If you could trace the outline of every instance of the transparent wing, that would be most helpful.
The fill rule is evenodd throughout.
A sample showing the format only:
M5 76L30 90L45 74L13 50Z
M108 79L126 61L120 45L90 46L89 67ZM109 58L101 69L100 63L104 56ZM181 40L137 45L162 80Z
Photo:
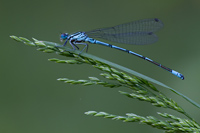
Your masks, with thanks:
M123 24L118 25L113 27L98 29L87 32L85 32L89 37L96 38L100 38L114 42L120 43L131 44L142 45L147 44L151 44L157 41L158 39L158 38L154 33L163 27L163 25L162 21L156 18L152 18L154 19L145 19L131 22Z

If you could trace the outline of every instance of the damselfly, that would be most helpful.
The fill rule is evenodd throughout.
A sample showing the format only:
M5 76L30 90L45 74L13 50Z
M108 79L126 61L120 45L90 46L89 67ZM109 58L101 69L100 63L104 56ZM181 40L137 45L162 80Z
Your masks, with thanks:
M156 18L151 18L153 19L145 19L131 22L107 28L97 29L87 32L77 32L73 34L71 34L65 33L61 34L60 39L61 41L66 40L63 46L67 45L68 40L74 50L80 48L76 45L78 44L85 45L81 52L86 48L86 53L88 50L88 44L84 42L88 42L94 44L99 44L120 50L136 56L148 61L168 71L174 75L182 79L183 81L184 77L181 73L180 73L174 70L164 66L142 55L136 53L132 51L113 45L93 39L94 38L99 38L114 42L128 44L142 45L147 44L151 44L157 41L158 37L153 33L159 30L163 27L163 22L160 20Z

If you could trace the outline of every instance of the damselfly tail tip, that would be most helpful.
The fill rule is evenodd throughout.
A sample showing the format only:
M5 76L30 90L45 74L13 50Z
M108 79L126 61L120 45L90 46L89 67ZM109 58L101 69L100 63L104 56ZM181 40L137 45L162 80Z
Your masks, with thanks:
M184 76L180 73L174 70L172 70L171 73L183 80L184 80Z
M180 73L180 77L183 81L184 80L184 76L181 74Z

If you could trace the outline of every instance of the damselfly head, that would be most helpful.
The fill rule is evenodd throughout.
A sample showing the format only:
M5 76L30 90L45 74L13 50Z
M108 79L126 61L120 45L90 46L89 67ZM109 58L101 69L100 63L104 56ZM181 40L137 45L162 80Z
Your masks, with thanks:
M68 33L62 33L60 36L60 40L61 42L66 39L67 39L68 35Z

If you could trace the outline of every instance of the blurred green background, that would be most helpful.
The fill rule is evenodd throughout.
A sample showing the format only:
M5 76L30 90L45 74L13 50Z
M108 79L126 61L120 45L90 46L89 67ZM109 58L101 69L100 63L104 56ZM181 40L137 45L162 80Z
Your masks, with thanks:
M36 50L32 47L26 46L9 38L10 35L22 36L30 39L33 37L40 40L59 42L59 38L60 32L66 32L70 33L78 31L86 31L98 28L112 26L130 21L148 18L160 18L164 23L164 28L157 33L159 37L159 41L152 45L138 46L119 44L116 45L129 49L148 57L181 73L185 76L185 80L183 81L163 70L149 63L131 55L112 49L98 45L94 45L90 44L89 53L129 68L160 81L169 86L179 91L200 104L199 92L200 93L199 85L200 43L199 31L200 31L200 0L170 0L166 1L156 0L125 0L121 1L117 0L58 0L54 1L34 0L31 1L27 0L0 0L0 22L1 50L0 54L1 61L0 70L1 86L0 101L1 105L0 118L0 133L41 133L96 133L149 132L159 133L161 130L154 129L146 125L142 125L137 123L124 123L121 121L116 121L84 115L84 112L90 110L103 111L119 115L123 115L130 112L145 116L150 115L157 116L155 112L165 112L165 109L153 107L148 103L133 100L119 94L117 90L123 90L123 88L111 89L98 86L84 86L65 84L56 80L57 78L66 77L72 79L87 79L88 76L98 76L100 71L88 65L66 65L49 62L47 59L55 57L64 58L54 54L46 54ZM195 119L200 123L199 110L165 88L158 87L176 101ZM175 113L168 109L169 113ZM176 114L181 117L185 117L184 116Z

